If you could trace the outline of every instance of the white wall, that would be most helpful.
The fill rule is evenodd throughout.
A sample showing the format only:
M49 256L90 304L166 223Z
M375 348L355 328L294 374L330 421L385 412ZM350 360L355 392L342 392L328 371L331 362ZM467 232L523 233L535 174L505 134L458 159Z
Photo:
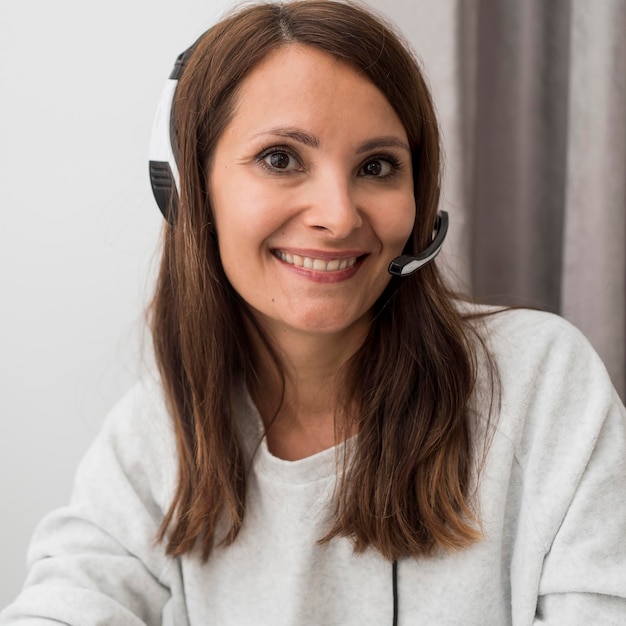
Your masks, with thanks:
M80 0L0 0L0 266L0 608L16 596L25 576L25 552L33 528L41 515L67 501L76 465L113 402L133 383L141 369L142 312L150 290L150 279L161 220L148 187L146 155L153 112L176 55L190 44L230 4L223 0L109 0L103 3ZM452 17L454 0L442 2L393 0L371 3L384 9L404 27L427 64L446 129L454 127L456 101L444 95L452 91L454 51ZM455 206L459 192L452 183L446 193L446 202ZM447 147L453 175L456 146Z
M6 605L19 589L25 575L25 551L35 523L47 511L64 503L69 496L74 468L113 402L131 385L141 367L140 348L143 309L149 290L147 284L161 221L147 181L147 149L153 113L164 82L178 53L193 41L227 4L216 0L109 0L103 3L79 0L0 0L0 201L2 220L0 228L0 488L0 606Z

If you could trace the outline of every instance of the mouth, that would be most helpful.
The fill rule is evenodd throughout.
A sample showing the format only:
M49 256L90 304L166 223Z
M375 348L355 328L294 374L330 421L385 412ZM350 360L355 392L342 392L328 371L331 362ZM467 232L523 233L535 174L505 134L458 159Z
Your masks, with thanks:
M355 266L358 259L356 256L339 258L324 259L289 253L281 250L272 250L272 254L282 261L289 265L321 272L332 272L347 269Z

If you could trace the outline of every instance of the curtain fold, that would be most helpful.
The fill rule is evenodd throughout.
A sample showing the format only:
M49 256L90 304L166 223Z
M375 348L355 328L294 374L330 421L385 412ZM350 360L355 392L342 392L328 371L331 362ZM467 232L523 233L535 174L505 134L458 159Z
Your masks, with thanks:
M575 323L587 335L604 360L622 397L626 391L626 40L626 0L605 0L593 3L586 0L522 0L457 0L457 14L459 115L462 129L465 210L470 228L467 245L472 295L486 302L537 307L560 313Z
M600 352L623 398L626 389L626 125L626 3L622 0L607 0L591 3L585 0L574 0L572 4L571 63L570 93L568 114L569 118L563 259L563 277L561 287L562 313L581 328Z
M475 83L467 97L475 99L473 142L468 168L471 173L470 208L473 230L471 236L471 274L474 293L481 298L509 304L537 306L554 311L560 310L560 290L567 139L569 44L569 4L567 0L510 2L495 0L479 0L476 5Z

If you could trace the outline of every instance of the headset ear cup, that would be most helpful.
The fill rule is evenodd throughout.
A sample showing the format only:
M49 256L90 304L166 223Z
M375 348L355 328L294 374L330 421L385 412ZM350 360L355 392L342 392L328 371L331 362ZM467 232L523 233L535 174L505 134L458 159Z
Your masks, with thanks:
M174 176L169 163L165 161L157 161L149 160L149 172L153 193L158 206L166 220L172 225L175 223L177 214L178 204L178 192Z
M170 77L163 90L155 116L152 130L149 153L149 169L150 179L155 199L161 211L170 224L174 224L177 213L180 183L176 155L178 151L172 144L173 139L172 118L173 105L178 79ZM182 54L177 60L175 70L178 70Z
M175 94L179 79L183 73L187 59L194 48L195 44L178 56L168 80L163 90L155 116L151 136L149 154L149 174L154 197L163 215L172 226L175 222L178 211L180 183L178 164L179 153L177 144L173 112Z

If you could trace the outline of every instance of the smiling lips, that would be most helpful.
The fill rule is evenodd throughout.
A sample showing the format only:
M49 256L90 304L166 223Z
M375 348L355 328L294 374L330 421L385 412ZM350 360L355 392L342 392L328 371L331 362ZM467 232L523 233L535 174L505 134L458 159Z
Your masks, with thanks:
M287 264L307 269L323 272L330 272L342 270L353 267L357 261L357 256L343 258L327 259L323 259L288 253L281 250L273 250L275 256Z

